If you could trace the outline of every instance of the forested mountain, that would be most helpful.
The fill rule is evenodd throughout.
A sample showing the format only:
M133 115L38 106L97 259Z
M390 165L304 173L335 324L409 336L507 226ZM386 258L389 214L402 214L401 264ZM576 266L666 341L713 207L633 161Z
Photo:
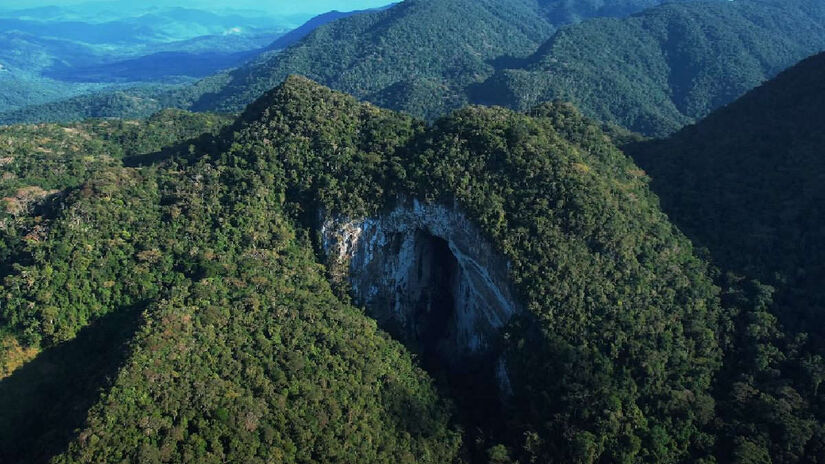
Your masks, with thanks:
M264 54L253 62L227 74L227 82L194 103L193 109L216 109L222 111L237 111L292 74L300 74L354 95L418 114L423 112L411 105L424 105L424 115L434 117L463 103L462 88L491 73L494 68L489 61L504 55L523 56L530 53L552 30L552 26L538 13L530 0L508 1L506 7L501 0L470 1L466 0L410 0L385 11L359 15L339 20L320 28L298 44L280 53Z
M544 101L559 99L573 102L590 116L650 135L668 134L733 100L777 73L804 58L825 49L825 3L818 0L740 0L731 2L709 2L670 4L650 9L629 18L592 20L561 30L534 54L517 67L502 70L473 92L475 101L510 106L523 110Z
M658 0L408 0L389 8L309 23L286 49L276 44L248 65L186 86L124 88L7 113L4 120L64 120L91 113L108 119L0 127L0 462L487 463L825 463L825 264L824 188L825 54L810 57L749 92L788 63L825 47L825 4L818 0L689 1L660 5ZM238 114L193 113L169 107L219 110ZM653 141L627 129L653 134L674 134ZM468 106L471 101L512 106ZM127 113L146 119L112 119Z
M88 118L144 118L164 108L190 108L194 102L224 84L228 76L219 75L192 86L172 85L239 65L267 50L278 51L304 38L315 29L334 20L366 12L364 11L340 12L335 11L318 16L272 41L273 35L255 31L201 36L181 41L152 43L149 49L131 44L130 55L113 58L98 56L90 46L58 39L44 39L21 32L0 33L0 66L0 124L79 121Z
M157 98L166 94L168 87L162 86L147 85L127 88L118 91L114 91L84 94L68 99L39 104L8 112L0 115L0 124L25 123L62 122L90 118L142 118L147 117L165 108L175 108L179 106L175 101Z
M627 13L642 5L612 3L599 9L585 8L583 3L552 2L541 6L519 3L475 2L458 10L460 0L438 1L408 2L381 14L365 15L331 24L284 53L266 56L221 78L228 82L210 87L192 108L234 111L290 74L300 74L374 103L431 119L470 101L526 109L541 102L559 99L573 101L592 117L650 135L669 133L734 99L799 60L825 48L825 6L819 0L744 0L733 2L682 2L655 7L631 17L592 19L563 28L539 47L537 42L557 25L592 15ZM463 18L458 28L450 18L460 14ZM539 50L529 56L524 55L537 46Z
M668 139L648 142L629 147L635 158L654 179L653 184L671 218L699 244L708 248L713 259L726 268L758 279L777 288L777 311L795 328L823 335L822 313L825 309L825 255L821 246L825 239L825 217L821 208L825 197L825 158L823 152L825 141L822 125L825 120L825 53L804 61L697 124L684 129Z
M707 266L693 256L690 243L669 224L646 185L647 179L596 127L566 105L546 105L529 117L502 109L467 108L431 126L357 101L295 77L250 106L233 127L167 152L172 158L154 167L124 168L113 155L76 188L7 211L4 228L23 240L5 240L13 262L3 282L4 365L19 363L32 350L60 350L59 342L75 339L130 308L143 313L112 386L91 410L84 429L55 462L264 460L342 462L365 457L372 462L447 462L454 459L547 459L667 462L714 453L712 382L721 362L724 317ZM440 205L455 201L491 244L511 262L509 275L522 308L502 329L499 347L512 395L493 417L472 417L471 391L429 380L404 349L359 312L333 294L310 244L317 213L363 217L379 214L405 196ZM0 384L17 411L10 419L28 417L38 389L24 389L28 363ZM36 422L24 437L5 444L7 455L62 447L60 433L38 434Z
M23 108L33 106L52 101L62 101L75 95L85 92L96 92L95 86L78 86L71 84L64 84L29 73L12 70L3 67L0 71L0 85L5 90L0 97L0 108L6 111L12 111L16 108ZM18 122L23 120L17 118L11 113L1 113L0 119L7 118L11 121ZM76 120L84 118L75 117L67 120Z
M282 54L267 55L229 74L228 83L221 85L218 92L205 94L192 108L235 112L292 73L303 75L336 89L387 107L406 111L420 117L434 118L467 103L467 87L490 76L500 63L529 55L560 25L595 16L626 15L661 2L649 0L571 2L560 0L475 1L461 0L408 0L385 12L369 14L334 22Z
M429 126L410 117L379 109L300 78L292 78L251 105L231 127L218 117L167 111L145 122L94 121L78 125L13 126L5 129L3 242L2 363L4 367L1 457L59 462L163 461L404 462L669 462L766 458L788 463L823 453L818 375L825 367L821 358L805 355L804 339L787 338L769 311L771 291L760 284L718 273L694 255L691 244L663 215L644 175L599 128L565 104L542 104L528 116L503 109L466 108ZM376 218L405 203L406 197L431 205L455 205L480 232L480 239L503 256L519 309L492 336L489 355L467 358L478 370L453 375L419 350L458 335L445 332L430 338L392 340L393 326L377 326L372 319L382 308L353 308L345 287L334 291L327 278L334 275L318 239L321 217ZM88 364L96 346L106 346L107 356ZM370 253L393 253L392 241ZM431 315L412 311L423 325ZM425 227L416 234L440 233Z
M90 92L103 89L101 85L91 84L81 85L55 81L43 76L41 72L53 64L56 53L75 58L79 61L89 60L93 54L88 48L78 44L69 44L63 41L37 37L22 32L11 30L3 30L0 34L0 111L7 111L11 109L34 105L44 102L68 98L85 91Z
M666 135L738 97L793 63L825 48L825 7L819 0L791 0L687 1L658 6L648 1L613 2L513 1L410 0L383 11L361 13L325 24L295 44L286 35L287 50L276 41L271 49L238 69L212 76L186 88L135 93L158 102L159 108L171 106L198 111L236 112L291 74L300 74L369 102L431 120L470 102L501 105L524 111L543 101L571 100L589 116L648 135ZM97 98L74 99L0 115L0 122L54 121L117 114L123 107L106 92ZM130 112L120 115L144 117L147 113ZM629 17L625 16L649 6L653 7ZM99 112L84 110L86 102Z
M823 123L825 119L825 55L821 54L805 60L698 123L685 128L669 138L628 145L627 150L653 179L651 186L661 198L662 207L670 217L724 273L717 281L723 287L723 302L734 302L749 294L751 310L735 313L738 349L734 349L719 383L729 389L729 394L717 393L718 409L726 419L727 433L745 435L728 442L739 448L721 454L737 462L766 462L816 462L822 455L816 444L825 418L825 398L820 387L823 377L820 368L825 340L823 313L825 306L825 272L822 244L825 239L825 218L822 211L825 175ZM770 404L795 413L788 417L771 410Z
M290 46L296 43L311 33L317 28L343 18L359 14L363 14L369 11L379 11L393 6L389 4L387 7L368 10L340 11L331 11L314 17L299 27L290 31L277 39L268 46L266 50L281 50Z
M235 70L208 78L189 88L170 92L160 89L152 94L152 98L178 108L236 112L291 74L303 75L376 104L431 119L441 116L469 101L468 90L493 75L496 71L530 55L561 25L597 16L623 16L660 3L660 0L623 0L576 2L561 0L485 0L480 2L464 0L409 0L384 11L363 12L327 23L334 15L324 15L271 44L268 51L249 63ZM45 119L49 121L73 119L117 113L118 108L105 108L105 101L112 95L103 93L99 102L90 101L93 107L104 108L101 113L85 112L77 100L62 101L46 107L34 107L0 116L2 123L35 122L56 112L62 117ZM138 113L123 113L130 117L143 115ZM320 29L309 36L307 29Z

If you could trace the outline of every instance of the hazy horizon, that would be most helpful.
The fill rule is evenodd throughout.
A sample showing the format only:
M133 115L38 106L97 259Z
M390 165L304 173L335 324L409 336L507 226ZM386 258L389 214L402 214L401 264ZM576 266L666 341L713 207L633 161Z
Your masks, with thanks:
M226 1L212 0L145 0L141 1L133 0L102 0L98 1L80 0L4 0L0 10L16 10L49 6L66 7L75 7L81 4L84 8L91 9L98 5L101 9L110 8L114 3L120 7L127 5L140 9L150 7L175 7L198 8L217 11L231 9L245 9L263 11L275 15L318 14L333 10L349 11L379 7L393 3L389 0L305 0L301 2L286 1L234 0L229 5Z

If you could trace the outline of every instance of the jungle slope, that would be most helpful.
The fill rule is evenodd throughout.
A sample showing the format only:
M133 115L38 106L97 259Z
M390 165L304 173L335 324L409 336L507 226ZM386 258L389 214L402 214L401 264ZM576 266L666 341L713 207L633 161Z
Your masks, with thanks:
M511 405L502 413L507 432L490 435L490 423L465 431L465 451L472 456L510 454L518 458L671 461L713 452L705 430L714 413L709 390L722 355L717 344L719 301L706 266L692 255L690 243L669 224L646 185L647 180L599 129L566 106L545 106L533 118L501 109L468 108L427 128L423 123L364 104L300 78L293 78L249 107L232 129L200 147L212 155L205 159L197 151L155 171L162 180L149 190L153 202L141 224L158 224L126 238L125 267L118 277L84 278L125 289L137 278L158 290L133 354L107 398L92 409L87 429L60 461L114 459L161 452L175 459L225 459L267 457L284 450L296 460L345 460L350 446L342 416L321 415L338 389L375 403L362 417L369 424L359 429L386 438L417 430L388 451L436 461L454 453L455 442L439 402L409 375L399 376L423 402L423 419L393 427L378 421L391 399L352 393L358 386L337 380L342 371L320 372L314 356L325 356L326 350L289 332L323 330L335 301L311 304L321 312L308 311L301 296L278 300L290 288L327 288L323 280L277 267L270 259L283 260L292 270L290 246L278 240L322 211L356 217L372 214L406 196L433 202L456 200L494 245L512 262L511 278L527 311L510 322L501 341L514 391ZM206 408L196 401L190 412L188 398L203 376L221 378L215 389L230 388L241 396L224 404L217 393ZM247 352L254 348L287 363L264 368L269 355L249 357L241 380L221 352ZM326 336L362 346L361 328L335 323ZM325 385L305 407L300 385ZM151 277L141 259L155 260L168 276ZM21 303L19 319L44 317ZM387 378L377 376L369 389L380 396ZM169 415L182 407L188 420L185 428ZM44 293L31 288L14 297L26 301ZM254 339L237 325L265 328ZM244 432L247 412L261 421ZM274 310L287 320L263 322ZM139 427L108 427L109 423L136 423ZM378 462L401 454L373 454ZM276 216L286 210L297 224ZM279 397L290 384L298 391ZM172 225L155 230L163 220L172 220ZM319 328L307 329L304 317Z
M825 116L825 53L805 60L697 124L686 128L669 138L630 146L629 151L654 180L652 186L662 198L663 207L678 225L701 246L707 247L720 266L758 279L777 288L783 315L798 329L822 334L820 320L825 304L825 271L822 244L825 239L825 220L821 206L825 197L825 160L822 155L825 137L821 129Z
M235 461L350 462L366 455L371 462L447 462L455 460L606 462L663 462L767 455L778 462L794 462L821 453L822 429L814 383L823 360L798 357L764 307L763 288L734 282L721 290L713 284L722 278L694 254L692 244L666 219L643 171L613 145L609 136L567 104L545 104L525 115L500 108L467 107L431 125L363 102L295 76L250 105L233 126L152 156L104 166L76 187L26 210L50 212L28 225L3 284L2 325L18 351L56 348L115 315L138 310L136 336L128 336L111 383L100 382L101 393L76 437L69 430L58 440L41 430L22 443L51 443L56 462L137 461L210 462ZM320 214L370 218L403 198L438 204L457 203L497 251L510 261L510 277L523 310L502 329L499 345L512 391L493 423L466 423L465 393L434 382L410 352L330 288L315 239ZM0 385L25 386L26 364ZM30 396L2 396L17 405L38 405ZM37 390L18 388L14 395L37 395ZM14 417L34 416L25 406ZM40 447L8 448L23 454Z
M524 110L542 102L558 99L574 102L588 116L648 135L664 136L730 102L802 59L825 49L825 4L817 0L740 0L732 2L710 2L676 3L655 7L628 18L596 19L561 29L533 55L515 66L506 66L471 93L476 103L497 104Z

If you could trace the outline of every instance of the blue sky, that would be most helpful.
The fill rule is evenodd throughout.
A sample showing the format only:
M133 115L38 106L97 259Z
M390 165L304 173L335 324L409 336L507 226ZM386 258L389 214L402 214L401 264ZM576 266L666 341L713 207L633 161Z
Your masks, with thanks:
M153 6L173 6L196 7L211 9L244 8L267 11L274 14L293 14L306 13L315 14L337 9L342 11L346 11L383 6L392 2L392 0L238 0L120 0L121 3L132 4L136 7ZM0 0L3 9L13 9L54 5L62 6L91 3L88 0ZM105 2L101 2L101 7L105 6Z

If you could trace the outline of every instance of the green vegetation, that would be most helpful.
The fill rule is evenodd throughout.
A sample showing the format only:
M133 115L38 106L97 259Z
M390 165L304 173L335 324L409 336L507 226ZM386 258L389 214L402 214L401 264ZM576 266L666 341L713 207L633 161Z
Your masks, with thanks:
M167 172L160 180L166 187L158 200L165 225L157 228L158 239L132 259L133 269L172 261L183 268L165 270L175 282L164 285L163 295L147 309L142 329L132 344L132 353L111 389L91 411L87 427L57 462L93 462L126 460L144 462L348 462L363 459L373 462L449 462L455 457L460 437L448 427L449 410L437 397L430 382L398 344L391 341L358 311L335 298L307 242L296 237L281 213L282 192L268 187L269 173L249 178L250 171L229 169L223 172L203 163L179 173ZM203 224L223 224L213 229Z
M249 64L229 73L228 80L216 93L208 93L194 104L194 109L218 109L222 111L238 111L292 74L300 74L355 96L368 99L395 86L410 86L425 90L414 94L430 104L441 105L440 101L447 98L451 109L463 103L462 88L493 72L494 68L488 61L504 55L527 56L552 30L552 26L540 16L532 2L526 0L510 1L505 8L501 0L413 0L404 2L388 10L352 16L321 27L294 46L282 52L268 52ZM407 109L407 101L393 101L392 108ZM420 116L435 117L441 113L429 110ZM409 105L422 104L417 99Z
M66 454L55 461L99 462L122 458L148 463L167 457L178 461L349 462L362 457L374 462L450 462L460 442L448 424L450 407L438 398L426 375L413 365L410 355L376 328L374 323L334 296L305 239L297 236L282 213L283 194L272 171L223 167L202 162L190 167L124 168L114 162L120 157L144 151L152 141L175 142L200 124L200 133L224 125L221 118L170 112L143 122L92 122L77 126L10 127L10 137L27 138L25 131L48 134L32 142L52 146L90 139L100 144L117 141L123 146L76 188L67 190L52 218L45 218L37 236L25 239L12 270L3 283L2 319L6 334L21 345L49 348L32 363L90 353L85 342L67 353L51 354L95 319L145 306L138 335L129 345L127 357L107 395L91 412L87 426ZM0 430L17 430L11 420L38 415L47 391L61 391L60 382L75 382L65 375L45 384L26 364L1 383L14 412L3 416ZM72 420L50 423L25 421L24 434L2 434L0 457L11 462L42 458L43 450L58 451ZM94 385L107 386L95 369L85 371L93 387L67 388L61 397L82 406L97 394ZM111 429L108 419L134 426ZM8 349L0 356L6 364L12 354ZM72 160L74 150L62 154Z
M54 102L0 115L0 122L66 120L88 115L146 117L0 127L0 462L489 463L825 463L825 285L825 187L825 131L825 53L806 60L738 99L788 64L825 47L825 4L819 0L689 1L658 6L659 0L408 0L392 8L354 15L323 25L284 50L269 50L247 66L183 87L146 86ZM323 262L319 225L326 216L355 219L377 216L410 199L458 207L503 257L520 311L492 337L491 356L471 359L487 377L456 382L416 352L416 339L406 347L352 302L346 287ZM40 92L1 68L0 76L46 102L56 94ZM254 99L238 117L163 108L238 110ZM43 43L32 45L32 66L47 66ZM659 135L680 131L665 139L645 140L626 129ZM523 110L465 106L474 100Z
M739 0L731 2L693 2L663 5L628 18L616 19L596 19L562 29L521 65L502 70L474 91L474 101L507 106L525 110L541 102L559 99L573 102L588 115L605 122L611 122L648 135L666 135L732 101L794 63L825 48L825 4L817 0Z
M628 149L654 180L653 185L673 220L700 245L708 248L711 256L723 268L758 279L776 288L785 312L800 311L795 317L804 317L795 326L807 330L817 330L821 325L816 322L825 305L825 268L821 265L825 259L821 245L825 239L825 218L819 207L825 199L823 184L825 169L821 154L825 136L820 128L825 118L825 55L821 54L804 61L731 105L714 113L697 125L686 128L668 139L632 145ZM804 319L806 312L811 319Z
M531 460L672 462L713 453L711 381L721 362L720 300L705 265L692 255L690 243L669 224L646 185L647 179L601 130L568 106L546 105L529 117L502 109L467 108L429 127L406 116L379 109L297 77L252 104L236 124L215 138L184 145L179 155L153 168L106 167L61 200L62 207L39 238L25 243L30 262L17 264L4 283L3 320L9 334L23 346L47 347L72 338L93 319L144 305L143 324L113 385L90 411L86 427L55 462L160 461L406 462L447 462L459 458L460 437L451 410L407 352L359 312L334 296L305 234L319 208L353 216L373 214L402 195L429 201L456 200L512 264L511 277L528 312L510 323L501 339L515 392L503 414L504 433L465 429L462 455Z
M646 187L646 179L598 128L567 106L538 107L533 118L501 110L469 109L437 123L411 164L420 195L436 200L455 196L512 262L511 275L530 314L512 326L506 338L507 361L513 372L514 398L511 429L522 447L515 453L540 462L554 459L570 462L674 462L707 450L690 449L707 440L701 428L712 416L712 401L707 390L720 358L714 335L719 307L704 265L692 256L690 243L673 230Z
M101 90L103 86L91 83L72 83L62 82L43 76L41 72L55 62L55 54L80 61L88 60L93 54L89 49L81 44L72 43L41 37L36 37L17 30L12 23L0 27L0 111L7 111L61 99L69 98L84 92L92 93ZM0 19L1 25L4 19Z
M169 86L146 85L121 91L107 92L98 92L81 95L71 98L32 105L0 114L0 124L14 124L75 121L91 118L144 118L156 113L165 108L173 108L181 106L175 102L164 100L163 96L169 91Z
M727 300L744 310L738 315L735 359L721 378L731 386L719 409L731 420L727 433L733 457L769 455L777 462L799 462L821 453L825 402L820 385L822 381L822 355L825 344L822 315L825 305L825 271L822 244L825 239L825 218L823 214L825 167L821 154L825 139L821 126L825 120L825 55L818 55L804 61L706 119L675 134L672 138L630 145L628 149L654 180L652 186L661 197L663 207L676 224L708 252L714 263L731 273L721 281ZM787 328L783 333L777 319Z
M240 68L214 75L192 85L166 86L152 85L95 93L0 114L0 123L79 120L88 117L144 117L164 108L236 112L294 73L368 101L431 121L469 103L497 104L523 111L543 102L561 100L574 102L589 117L649 135L667 135L730 102L797 61L825 48L825 8L819 0L790 0L686 1L657 6L657 0L567 2L559 0L539 2L527 0L410 0L389 9L350 16L321 26L289 48L268 50Z
M207 132L216 132L230 122L226 117L204 114L194 114L169 110L158 114L144 121L106 121L94 120L83 123L64 125L17 126L0 128L0 200L2 207L0 214L0 277L9 272L15 261L12 257L25 261L31 253L23 251L27 243L38 243L49 228L49 219L56 211L65 195L76 195L75 189L91 179L112 175L110 168L118 166L122 159L157 151L164 147L193 138ZM82 231L77 240L95 239L94 233L84 239ZM68 337L57 337L62 340Z
M206 114L191 114L178 111L164 111L145 121L92 121L68 125L17 126L0 128L0 277L9 285L30 283L13 278L19 271L40 281L30 281L40 300L53 291L63 310L60 316L71 314L66 308L79 308L85 320L68 329L63 321L47 321L43 327L28 329L30 337L8 331L15 300L9 300L5 286L0 302L3 324L0 334L0 380L0 410L0 460L11 462L41 462L62 451L75 434L74 429L83 425L88 408L97 402L100 388L116 375L126 353L123 347L135 331L137 307L127 308L104 317L90 327L82 327L110 310L101 306L83 307L88 300L77 296L90 288L81 272L100 264L105 272L123 272L116 260L123 255L98 251L80 259L85 263L64 261L57 269L32 264L43 262L46 253L62 253L74 246L78 250L90 251L87 244L103 239L98 246L107 247L106 232L92 228L67 232L67 217L80 218L95 211L112 198L100 199L95 210L90 200L84 207L76 204L93 195L88 180L97 178L101 184L110 183L117 172L121 159L153 152L208 132L216 132L230 122L227 118ZM153 219L139 209L142 190L124 188L123 195L134 197L127 203L114 202L121 212L109 219L126 218L115 230L129 227L128 207L137 205L134 217ZM62 241L44 242L54 230L62 231ZM26 274L26 269L43 269L45 274ZM133 289L132 300L141 300L140 289ZM71 213L60 209L65 205L77 206ZM124 301L127 297L119 295L105 301ZM111 287L103 292L129 293ZM54 315L53 309L44 308L44 316ZM50 341L31 343L44 337ZM53 251L50 245L58 245L59 251ZM156 220L148 227L159 227Z
M205 113L197 114L176 110L164 110L145 120L91 120L81 123L60 125L48 124L0 127L0 153L3 159L1 170L3 178L0 194L7 195L11 189L33 185L45 189L63 189L76 186L90 177L89 172L98 167L112 164L113 160L154 152L183 141L195 138L205 133L216 133L231 122L231 118Z
M633 139L624 130L603 130L566 103L545 103L524 114L501 108L466 107L430 125L403 114L379 108L295 76L252 103L231 126L225 117L166 111L144 121L92 121L71 125L14 126L0 129L4 202L0 299L0 392L10 413L0 418L0 459L72 462L651 462L815 462L825 451L823 334L816 322L823 301L818 187L825 57L810 59L701 123L666 140L630 143L629 149L653 178L665 211L702 247L698 253L660 208L646 175L612 141ZM524 312L507 323L498 340L512 390L496 417L469 423L465 392L431 379L414 355L331 287L316 240L320 212L354 218L376 215L402 198L458 205L509 263L509 275ZM113 353L77 370L84 381L63 389L96 341ZM395 86L393 91L416 96L438 88L429 84ZM51 363L62 363L59 373L48 380L37 374ZM55 406L42 420L30 420L44 400Z
M158 88L137 90L123 89L123 93L107 92L0 115L0 122L8 123L75 120L90 117L116 116L133 117L143 116L160 108L173 107L202 111L237 112L292 74L302 75L375 104L432 120L464 105L476 95L472 90L499 70L510 67L528 57L562 25L602 16L624 16L661 3L657 0L590 0L584 1L552 0L408 0L386 10L361 13L320 26L305 37L307 30L302 28L274 43L261 55L237 69L217 74L190 86L171 89ZM320 17L306 25L311 29L328 20ZM161 106L139 106L127 99L130 94L145 104ZM293 45L296 35L303 38Z
M470 102L501 105L524 111L540 103L559 99L573 102L589 116L649 135L668 134L733 100L795 62L825 48L825 7L817 0L761 0L682 2L655 7L630 17L593 19L564 27L547 40L558 25L603 15L619 17L655 3L545 2L539 7L530 2L467 2L463 0L424 1L410 1L386 11L352 17L324 26L296 45L280 53L271 52L234 71L203 81L203 97L194 100L193 110L236 111L291 74L299 74L370 102L432 120Z
M220 78L229 80L216 91L207 93L192 107L197 110L237 111L291 74L303 75L335 89L392 109L401 110L426 119L434 119L468 103L468 89L491 76L501 66L530 54L561 25L599 16L623 16L660 3L656 0L636 0L614 1L595 0L571 2L562 0L518 1L489 0L479 1L457 0L410 0L386 11L359 15L341 20L320 28L304 40L281 53L270 53Z
M74 95L83 92L93 93L99 91L100 86L94 85L88 85L68 84L26 73L2 68L0 72L0 85L3 89L0 93L0 111L7 112L29 106L35 106L49 102L70 98Z
M128 344L137 329L141 313L140 308L131 308L107 315L79 332L77 338L46 350L14 372L14 375L0 381L0 406L3 412L0 416L0 458L5 462L46 462L55 455L64 451L70 442L77 437L76 428L83 427L89 408L99 401L100 389L110 386L129 353Z

